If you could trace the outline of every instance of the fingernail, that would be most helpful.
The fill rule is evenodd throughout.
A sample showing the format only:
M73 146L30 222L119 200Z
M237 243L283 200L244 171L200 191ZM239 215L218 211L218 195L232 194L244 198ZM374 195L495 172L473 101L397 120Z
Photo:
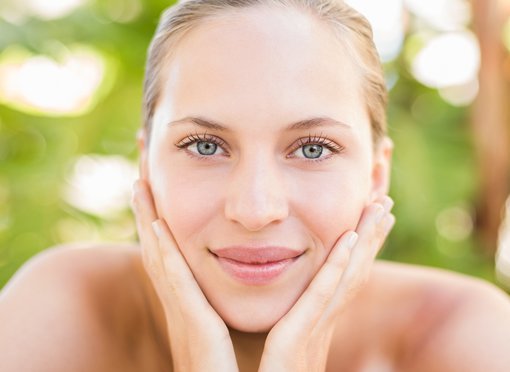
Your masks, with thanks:
M159 220L156 220L152 222L152 227L155 234L159 239L161 235L161 229L160 225Z
M395 218L394 215L390 214L387 219L384 226L384 229L386 233L392 228L395 222Z
M355 232L351 232L347 242L347 247L350 251L352 249L357 241L358 238L358 234Z
M394 202L392 198L388 196L387 195L384 199L384 204L383 204L385 211L390 211L392 208L394 204Z

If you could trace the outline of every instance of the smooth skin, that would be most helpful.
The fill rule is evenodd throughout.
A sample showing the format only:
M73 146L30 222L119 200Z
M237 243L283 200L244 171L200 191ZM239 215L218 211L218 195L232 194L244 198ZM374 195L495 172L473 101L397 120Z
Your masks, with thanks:
M394 221L390 211L392 202L387 198L392 145L388 137L373 146L360 73L347 50L327 29L304 13L260 7L210 20L193 30L177 48L162 77L162 94L157 104L152 133L142 131L139 139L141 176L135 191L134 206L141 244L130 246L99 244L58 247L39 254L24 265L0 293L0 370L25 372L110 371L317 371L508 372L510 364L510 302L507 294L487 282L446 271L374 259ZM219 268L208 249L235 244L269 244L300 248L306 253L274 283L256 289L236 282ZM323 151L320 163L305 158L303 140L316 143L325 136L341 152ZM288 130L289 123L323 115L344 123ZM206 128L182 118L197 115L222 123L228 130ZM215 152L200 156L197 143L182 142L196 135ZM346 248L354 232L359 237L351 249ZM209 141L212 137L222 143L216 148Z
M347 232L341 236L322 267L293 307L268 333L258 371L323 371L326 367L328 353L337 317L341 315L344 307L368 278L369 268L395 220L390 211L393 202L386 196L380 203L375 203L368 208L359 225L356 232ZM156 214L149 188L145 182L139 181L136 186L134 203L141 240L144 263L162 300L168 325L168 333L171 341L174 371L238 371L234 350L227 326L210 305L197 284L168 227Z
M83 245L52 248L34 257L14 276L0 294L0 320L3 328L0 334L0 370L29 372L101 371L174 371L169 325L181 326L180 320L166 319L168 312L164 300L170 293L160 298L150 276L139 246ZM364 372L369 371L433 372L438 371L467 372L507 371L510 361L508 356L510 307L507 294L484 281L441 270L376 260L368 280L337 320L329 351L326 371ZM266 338L265 334L249 334L229 329L230 337L240 371L257 371ZM165 254L176 259L177 265L170 265L175 275L188 275L186 267L172 244L166 239L146 247L156 253L170 247ZM215 338L213 346L224 351L221 355L208 355L223 367L228 362L234 370L229 338ZM219 334L226 336L218 318L200 330L201 339L218 336L212 324L219 324ZM200 292L193 288L193 279L181 284L195 291L184 291L187 298L200 303ZM280 363L286 363L285 352L276 356ZM187 325L187 331L196 329L192 323ZM187 311L183 313L188 319L194 315ZM214 311L204 312L214 318ZM153 234L148 223L147 234ZM359 235L357 247L362 250ZM199 317L200 323L208 319Z
M296 302L322 266L340 235L355 229L365 208L388 193L392 141L386 137L373 145L369 117L361 88L362 74L347 50L331 31L304 13L260 7L206 21L189 33L177 47L162 74L161 96L156 107L151 132L142 131L139 139L141 176L150 186L158 216L167 223L198 284L213 307L229 327L248 333L268 332ZM231 245L256 246L270 245L287 247L306 252L279 280L264 287L248 287L232 280L219 266L210 251ZM304 151L315 144L323 151L317 159L306 158ZM205 127L191 116L214 121L216 127ZM302 120L317 118L312 126L303 126ZM207 155L200 154L199 143L211 152Z

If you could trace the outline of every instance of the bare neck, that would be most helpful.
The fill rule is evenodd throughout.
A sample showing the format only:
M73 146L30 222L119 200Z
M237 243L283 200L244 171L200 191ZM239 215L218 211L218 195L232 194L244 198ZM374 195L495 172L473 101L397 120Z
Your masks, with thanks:
M237 360L240 372L248 372L257 371L263 351L265 342L267 337L267 333L248 333L229 328L229 330Z

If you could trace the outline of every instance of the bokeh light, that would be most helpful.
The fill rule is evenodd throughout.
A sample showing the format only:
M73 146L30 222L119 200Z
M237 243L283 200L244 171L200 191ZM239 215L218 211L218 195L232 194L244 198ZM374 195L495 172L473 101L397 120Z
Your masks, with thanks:
M429 40L412 62L412 72L416 79L425 85L435 88L442 88L466 84L476 79L480 65L480 50L475 36L470 31L462 31L442 34Z
M133 21L138 18L141 13L143 9L142 4L140 0L109 0L105 5L108 15L112 21L122 23L128 23Z
M404 36L404 12L402 0L371 1L367 0L347 0L346 2L364 15L370 22L372 26L374 34L374 40L382 60L386 62L392 60L397 57L402 47Z
M459 85L454 85L440 88L439 91L440 96L447 102L454 106L467 106L473 103L477 96L479 91L479 82L476 76L472 80L467 82L467 83Z
M468 25L471 17L471 11L469 1L465 0L430 0L426 1L420 0L404 0L407 8L418 17L418 20L437 30L446 31L451 31L463 29Z
M163 0L0 0L0 269L0 286L31 256L52 245L78 241L136 241L136 228L129 206L132 184L137 175L135 133L140 127L143 76L146 52L159 16L171 3ZM390 195L394 198L397 223L380 258L446 268L494 280L494 256L481 254L486 248L479 241L482 217L479 213L480 183L477 160L478 146L472 135L473 112L468 108L479 94L494 95L493 89L478 89L485 81L479 81L480 49L473 25L485 20L483 12L472 13L469 0L346 0L364 14L372 24L376 45L384 63L387 85L391 89L388 115L389 133L395 144ZM506 14L506 25L492 40L503 45L500 51L507 54L498 75L502 80L510 78L510 0L499 0L500 14ZM500 236L498 274L510 278L509 225L506 221ZM507 95L494 97L505 102Z
M132 193L132 186L138 175L138 171L137 166L133 163L120 156L83 155L76 160L68 177L63 196L66 201L74 207L80 210L93 215L105 218L110 218L130 207L129 205Z
M0 56L0 102L18 109L54 116L65 115L80 115L92 108L95 96L103 81L106 71L106 63L100 54L89 47L75 46L61 56L61 60L57 61L41 55L32 55L19 46L13 46L4 51Z
M467 208L462 206L456 206L447 208L440 212L436 219L436 227L440 235L444 238L451 241L461 241L467 239L473 230L473 220Z
M85 4L87 0L22 0L3 0L2 2L0 15L9 22L16 23L24 22L27 17L36 17L45 20L50 20L65 17L76 9Z

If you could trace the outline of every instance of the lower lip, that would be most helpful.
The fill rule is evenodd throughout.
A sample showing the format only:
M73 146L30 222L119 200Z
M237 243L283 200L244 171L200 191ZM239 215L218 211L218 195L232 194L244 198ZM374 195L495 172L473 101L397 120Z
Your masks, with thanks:
M229 275L247 285L263 285L268 284L274 280L290 267L300 256L292 258L264 264L249 264L222 257L216 257L220 265Z

